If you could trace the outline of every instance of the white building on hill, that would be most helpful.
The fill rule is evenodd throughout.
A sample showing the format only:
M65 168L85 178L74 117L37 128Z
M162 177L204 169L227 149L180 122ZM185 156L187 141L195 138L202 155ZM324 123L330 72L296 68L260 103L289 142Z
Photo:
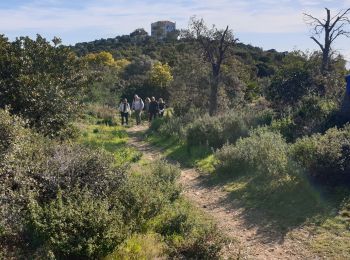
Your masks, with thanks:
M176 23L174 23L170 21L158 21L156 22L151 24L151 36L161 40L167 37L168 34L176 31Z

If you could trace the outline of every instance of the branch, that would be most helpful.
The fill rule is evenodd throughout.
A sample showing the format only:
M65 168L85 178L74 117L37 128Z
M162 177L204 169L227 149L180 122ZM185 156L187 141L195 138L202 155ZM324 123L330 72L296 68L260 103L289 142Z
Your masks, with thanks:
M306 17L305 22L311 25L317 24L321 26L324 26L324 23L323 23L317 18L309 14L305 13L302 14ZM311 22L307 22L308 19Z
M338 17L339 12L337 15L338 16L335 20L331 26L330 27L330 31L333 30L333 29L338 22L341 21L347 22L350 23L350 21L348 17L344 17L350 12L350 8L347 9L340 15ZM334 18L335 17L331 18L334 19Z
M309 37L316 42L318 44L322 51L324 51L324 47L316 38L312 36L313 37Z
M347 34L349 32L345 30L342 29L345 27L346 23L343 23L341 24L331 32L330 37L331 42L333 42L338 36Z
M348 31L340 30L332 39L331 37L331 42L332 42L337 38L339 38L337 37L344 35L342 36L350 37L350 32Z
M230 27L227 26L221 37L219 48L219 58L218 62L222 63L221 62L223 59L225 51L223 50L227 48L224 48L225 38L228 31L228 28Z

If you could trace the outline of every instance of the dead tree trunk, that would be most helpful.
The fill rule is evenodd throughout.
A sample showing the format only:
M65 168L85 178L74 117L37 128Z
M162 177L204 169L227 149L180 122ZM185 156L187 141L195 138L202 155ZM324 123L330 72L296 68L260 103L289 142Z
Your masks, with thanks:
M216 114L218 109L218 90L220 82L220 65L216 64L212 64L212 77L213 77L210 88L210 99L209 114L212 116Z
M233 32L227 26L225 30L219 30L214 26L209 29L204 23L203 19L198 20L193 17L191 20L189 31L185 31L185 37L188 38L193 39L198 42L204 59L211 65L212 69L212 78L210 86L209 105L209 114L212 116L216 114L218 110L218 94L220 83L221 66L227 56L230 52L230 50L239 39L234 38Z
M330 64L332 44L338 36L343 36L350 37L350 32L345 29L346 26L350 24L349 18L347 17L350 11L350 8L344 11L338 12L335 16L331 17L331 11L326 7L326 18L321 20L309 14L304 13L306 23L313 27L313 35L311 38L320 48L322 52L322 57L321 72L324 76L330 69ZM322 44L318 38L324 34L324 43Z

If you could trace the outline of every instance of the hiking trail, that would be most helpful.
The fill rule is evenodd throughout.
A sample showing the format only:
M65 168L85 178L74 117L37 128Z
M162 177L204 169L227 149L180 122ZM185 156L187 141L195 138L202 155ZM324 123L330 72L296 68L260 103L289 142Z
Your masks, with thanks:
M226 259L293 259L322 259L307 251L305 244L310 236L308 231L298 228L292 232L297 236L286 235L281 232L276 231L270 226L259 222L262 218L259 212L247 213L243 207L239 205L239 201L231 200L227 200L229 193L223 190L223 186L208 186L205 181L205 176L202 176L195 168L185 168L181 166L181 172L180 182L183 187L183 193L188 200L195 206L201 209L213 219L222 233L232 240L223 250L223 258ZM162 156L162 150L148 143L143 140L143 133L148 129L146 125L130 127L127 131L130 137L128 143L143 153L143 157L151 161L156 159L163 158L172 163L178 163Z

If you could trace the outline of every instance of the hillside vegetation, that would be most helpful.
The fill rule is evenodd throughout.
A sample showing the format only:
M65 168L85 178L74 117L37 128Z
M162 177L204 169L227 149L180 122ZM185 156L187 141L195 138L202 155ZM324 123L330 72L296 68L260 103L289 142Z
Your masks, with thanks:
M22 36L11 43L4 35L0 37L0 259L22 259L28 256L35 259L219 259L228 240L216 226L214 221L185 199L178 181L180 174L179 167L164 161L143 160L141 153L129 145L127 129L120 125L117 108L121 98L127 97L130 103L133 96L164 98L168 106L166 116L153 121L146 134L149 142L162 147L165 155L185 165L199 169L208 185L218 186L226 192L228 202L238 201L244 211L261 213L255 223L268 226L284 235L297 236L296 230L301 228L310 233L310 240L304 244L315 256L344 259L350 258L350 148L350 127L342 110L345 90L344 76L348 73L342 55L332 56L326 74L321 69L322 53L285 52L269 51L241 43L233 43L228 46L229 51L220 64L220 76L212 72L217 63L210 63L199 43L203 38L182 37L178 39L169 38L159 42L137 30L129 35L70 46L63 46L58 38L50 42L38 35L35 40ZM204 39L216 49L225 30L203 28L211 37ZM217 101L217 107L211 112L212 100ZM213 80L218 95L213 99Z

